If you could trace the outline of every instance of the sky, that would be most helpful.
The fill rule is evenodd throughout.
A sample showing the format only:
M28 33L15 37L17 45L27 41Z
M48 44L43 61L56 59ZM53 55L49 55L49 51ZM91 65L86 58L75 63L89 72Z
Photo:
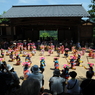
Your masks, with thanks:
M13 5L48 5L61 4L82 4L86 11L90 10L89 9L88 5L91 4L91 0L0 0L0 15L2 15L4 11L8 11Z

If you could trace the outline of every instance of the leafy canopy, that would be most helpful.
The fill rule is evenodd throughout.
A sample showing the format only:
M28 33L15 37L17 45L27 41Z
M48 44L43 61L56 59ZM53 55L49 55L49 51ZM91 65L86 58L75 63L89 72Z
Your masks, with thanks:
M91 16L90 19L95 22L95 0L91 0L91 4L89 6L90 10L88 11Z
M3 18L1 20L0 18L0 23L9 21L9 19ZM0 17L7 12L4 11L2 15L0 15Z

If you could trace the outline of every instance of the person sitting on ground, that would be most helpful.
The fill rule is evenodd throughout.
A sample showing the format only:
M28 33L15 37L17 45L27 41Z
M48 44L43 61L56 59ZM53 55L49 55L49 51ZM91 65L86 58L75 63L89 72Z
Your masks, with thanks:
M13 87L18 89L20 87L19 82L20 84L19 78L16 72L12 66L8 64L7 65L8 69L12 75L12 80L13 82L12 89Z
M55 94L58 95L63 95L64 90L62 89L64 89L65 79L61 77L60 76L60 70L59 69L55 69L53 73L53 75L49 80L49 86L51 93L55 95Z
M40 70L38 66L39 65L35 65L31 67L31 69L32 73L29 74L27 78L27 79L31 78L36 79L40 82L40 89L43 90L44 82L44 75L39 72Z
M31 78L28 79L24 81L23 82L21 85L20 92L21 94L19 95L40 95L40 84L38 80L31 77Z
M0 63L0 95L8 95L5 93L9 92L10 85L12 77L11 74L10 74L6 72L4 72L5 66L3 65L6 65L2 63L1 65Z
M87 79L83 80L81 84L80 85L82 94L85 95L95 95L95 80L93 78L92 80L93 74L91 71L87 71L86 74Z
M69 93L71 95L79 95L80 93L80 89L79 82L76 78L77 74L75 71L71 71L69 74L71 78L71 79L67 81L67 86L66 84L67 89L67 93Z

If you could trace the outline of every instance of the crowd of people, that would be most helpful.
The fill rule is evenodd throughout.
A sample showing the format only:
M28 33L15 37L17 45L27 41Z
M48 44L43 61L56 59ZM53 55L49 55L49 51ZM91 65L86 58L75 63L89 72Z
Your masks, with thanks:
M80 43L78 42L76 46L74 45L73 47L73 42L72 40L68 46L68 43L62 44L64 43L59 43L58 45L54 45L53 42L48 42L48 43L45 41L42 42L38 41L37 44L33 42L29 41L28 43L25 39L25 41L11 42L10 45L6 44L3 44L6 46L2 46L1 49L0 68L0 95L66 95L64 94L71 95L82 95L80 94L87 95L95 95L94 86L95 88L95 80L91 78L94 76L94 72L93 68L94 64L89 62L88 61L89 68L87 68L80 63L84 62L81 60L81 55L82 57L85 53L85 51L87 47L90 51L91 50L93 49L89 49L88 46L82 48ZM51 56L55 50L57 54L57 57L54 57L54 68L53 75L49 80L49 84L48 82L49 88L49 92L44 92L44 75L43 73L45 69L46 64L45 61L44 53L45 51L48 52L48 56ZM76 80L77 72L73 71L74 70L75 70L74 66L80 66L80 65L84 67L87 70L86 75L87 79L83 80L80 85L79 82L79 80L77 78ZM14 62L15 59L16 61L15 65L16 64L18 66L22 64L24 68L23 69L23 77L18 77L18 75L15 70L11 65L7 64L6 60L4 58L7 56L9 56L9 62ZM40 66L36 65L31 66L32 63L31 58L32 56L36 56L36 50L40 50L40 52L39 56L41 56L40 59ZM58 60L61 54L63 54L64 58L66 59L68 64L64 64L63 68L61 71L59 67L59 62ZM20 57L25 57L25 58L24 62L22 62ZM69 55L69 51L73 52L72 53L72 56ZM21 85L20 84L20 79L24 80L23 81ZM70 70L68 69L72 69L72 71L68 71ZM67 89L65 92L65 88ZM6 53L5 51L6 48Z
M39 68L38 65L33 65L31 68L31 73L29 74L28 75L27 79L23 80L22 84L20 86L19 83L19 79L15 71L14 72L14 68L9 65L4 61L0 67L0 95L95 95L95 81L93 78L92 80L93 74L91 71L87 71L86 73L86 77L88 77L80 83L82 84L79 84L79 80L77 78L76 80L77 73L74 71L69 72L69 77L71 77L71 79L66 79L66 78L61 76L61 71L59 69L55 69L53 73L53 75L49 80L49 92L44 92L44 75L41 73ZM65 90L64 88L67 88L66 94L65 92L64 94Z

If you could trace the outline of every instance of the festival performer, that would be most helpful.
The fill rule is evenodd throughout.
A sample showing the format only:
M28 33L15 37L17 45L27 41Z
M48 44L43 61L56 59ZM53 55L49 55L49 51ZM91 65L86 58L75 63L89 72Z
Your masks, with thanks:
M74 55L75 47L75 46L72 46L72 52Z
M61 54L65 53L64 52L64 45L61 45L60 48Z
M43 56L45 51L45 46L43 45L41 45L40 48L41 51L40 56Z
M54 68L56 69L59 69L59 63L58 59L60 59L58 57L54 57L54 62L53 60L54 64Z
M73 67L76 65L75 62L73 55L70 60L71 68L72 69L77 69Z
M20 65L21 63L21 59L19 55L20 55L19 53L16 57L16 65Z
M2 65L4 61L4 58L0 58L0 65Z
M11 53L9 56L9 58L12 60L8 60L12 62L16 59L15 58L12 50Z
M92 57L93 52L92 48L89 52L88 56L91 57Z
M89 68L88 68L84 66L85 69L92 72L93 76L94 74L94 70L93 69L94 63L92 63L88 62L88 64Z
M36 52L36 46L32 46L31 52L32 56L35 56Z
M43 73L45 69L44 69L46 65L45 61L45 57L41 57L40 60L40 67L41 73Z
M86 48L83 47L82 50L82 55L84 55L86 51Z
M80 63L84 63L83 62L81 59L81 55L79 53L78 56L76 60L76 66L80 66Z
M29 54L25 57L25 62L30 62L28 63L32 64L31 58Z
M53 54L54 50L54 45L52 43L51 48L51 54Z
M93 59L95 59L95 53L93 53L92 56Z
M73 54L74 61L75 60L76 60L78 56L77 54Z
M30 45L31 43L26 44L28 45L28 50L30 50Z
M67 48L65 48L65 51L64 56L67 57L68 57L68 53L69 49Z
M90 70L93 74L94 76L94 72L93 69L94 63L88 63L89 68L89 72Z
M28 76L31 72L30 69L30 65L32 65L28 62L23 62L22 65L24 68L23 68L24 80L26 80Z
M10 50L11 50L8 46L8 49L6 51L6 56L9 56L10 52L11 54Z
M48 54L49 52L48 56L50 56L52 54L52 50L51 46L48 46Z
M23 42L23 50L27 50L27 41L25 39Z
M19 51L23 50L23 43L19 43Z
M27 52L25 51L24 50L22 56L25 57L27 56Z
M60 47L58 47L57 50L57 56L60 57Z
M4 58L4 49L1 49L1 57Z
M74 49L73 54L76 55L77 55L78 52L77 49Z
M70 78L69 77L69 65L68 64L64 64L63 66L64 70L63 68L61 76L62 77L66 79Z
M24 55L23 54L23 49L21 48L19 52L20 52L20 56Z

